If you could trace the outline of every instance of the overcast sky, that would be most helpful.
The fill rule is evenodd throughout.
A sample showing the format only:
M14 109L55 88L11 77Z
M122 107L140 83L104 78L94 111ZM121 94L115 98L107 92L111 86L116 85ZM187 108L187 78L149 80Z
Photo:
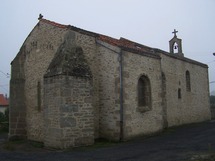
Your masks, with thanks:
M15 57L24 41L33 28L38 22L39 13L43 14L45 19L57 22L63 24L68 24L90 31L107 35L116 38L123 37L148 46L158 48L169 52L169 41L173 36L172 31L175 29L179 31L177 35L182 41L183 52L186 57L199 61L208 65L209 67L209 81L211 82L215 81L215 56L212 55L215 51L215 0L1 0L0 11L0 89L0 93L9 93L9 78L5 75L10 72L10 63ZM215 83L210 83L210 88L215 90Z

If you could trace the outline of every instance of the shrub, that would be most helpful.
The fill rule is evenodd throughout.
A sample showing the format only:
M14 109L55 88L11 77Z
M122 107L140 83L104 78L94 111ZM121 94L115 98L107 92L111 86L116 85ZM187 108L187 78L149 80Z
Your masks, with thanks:
M6 117L4 113L0 112L0 123L3 122L7 121L6 120Z
M9 109L6 109L5 113L0 112L0 131L4 132L8 132L9 128Z
M210 96L210 102L211 108L215 108L215 96Z

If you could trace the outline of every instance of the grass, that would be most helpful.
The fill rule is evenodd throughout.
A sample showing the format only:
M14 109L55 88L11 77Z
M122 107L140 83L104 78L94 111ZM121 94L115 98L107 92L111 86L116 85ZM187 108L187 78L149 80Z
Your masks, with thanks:
M9 127L7 121L6 123L2 123L1 121L0 126L0 134L3 133L8 133L9 131Z

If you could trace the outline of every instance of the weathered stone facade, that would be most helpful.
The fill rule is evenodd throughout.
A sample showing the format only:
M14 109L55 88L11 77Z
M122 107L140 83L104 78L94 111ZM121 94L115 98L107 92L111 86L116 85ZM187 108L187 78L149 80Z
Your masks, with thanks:
M160 131L165 128L188 123L198 122L210 119L208 73L207 65L185 58L182 52L181 39L177 38L176 34L170 42L170 47L173 47L176 42L179 48L178 53L173 53L170 49L170 53L157 49L148 47L123 38L117 39L83 30L72 26L63 25L40 18L39 22L29 35L15 58L12 62L12 74L10 86L10 138L17 137L23 137L32 140L44 142L45 146L59 148L63 148L93 144L96 138L105 138L111 140L124 140L141 135L146 135Z
M45 146L57 148L66 148L72 146L90 145L94 143L94 111L92 106L92 102L91 93L92 88L90 80L87 78L81 78L73 76L57 75L57 76L45 78L45 82L44 83L45 87L44 108L44 115L45 135L44 140Z
M204 65L198 63L187 59L186 60L170 55L161 54L162 60L161 58L162 64L162 70L165 75L166 81L166 98L167 116L168 126L174 126L184 124L192 122L198 122L206 120L210 118L209 97L208 73ZM186 71L189 71L190 75L191 90L187 92L186 81ZM181 98L178 98L178 92L179 88L181 91ZM202 108L206 106L208 108Z

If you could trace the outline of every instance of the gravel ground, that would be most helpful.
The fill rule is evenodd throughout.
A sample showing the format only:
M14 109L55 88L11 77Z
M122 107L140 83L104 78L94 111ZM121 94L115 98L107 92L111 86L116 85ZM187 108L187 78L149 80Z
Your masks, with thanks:
M41 144L33 142L20 141L14 142L10 142L3 140L7 137L4 133L0 135L0 161L182 161L186 161L190 160L197 161L199 157L203 157L207 158L208 154L214 154L215 150L215 121L207 122L189 125L169 129L156 136L145 138L139 138L132 141L125 142L121 143L117 143L113 144L107 143L101 146L95 146L84 148L79 148L71 149L64 151L57 151L41 148Z

